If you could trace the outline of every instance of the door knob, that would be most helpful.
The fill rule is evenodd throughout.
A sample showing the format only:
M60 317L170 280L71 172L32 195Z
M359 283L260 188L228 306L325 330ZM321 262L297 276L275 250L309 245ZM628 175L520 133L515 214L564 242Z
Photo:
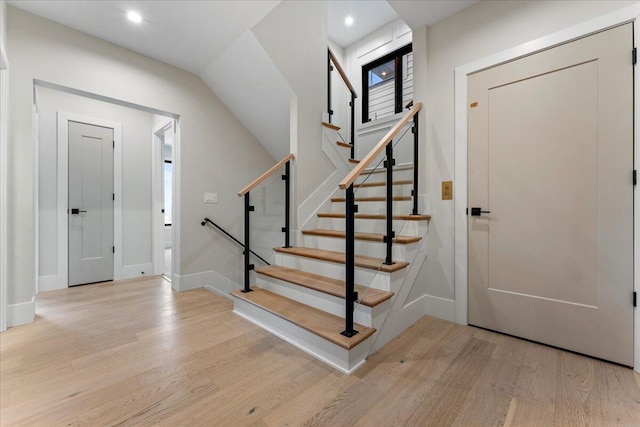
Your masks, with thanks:
M481 216L482 213L490 213L490 211L486 211L480 210L483 208L477 207L472 207L471 210L471 216Z
M88 211L84 210L80 210L79 208L72 208L71 210L71 214L76 215L80 213L85 213Z

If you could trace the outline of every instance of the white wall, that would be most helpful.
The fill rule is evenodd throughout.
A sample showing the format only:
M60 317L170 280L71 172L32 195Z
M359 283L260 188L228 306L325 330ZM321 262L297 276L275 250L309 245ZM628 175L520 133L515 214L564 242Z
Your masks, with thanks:
M6 20L7 8L5 0L0 0L0 333L6 329L6 311L7 297L6 293L7 281L7 202L6 198L7 190L7 149L8 145L7 136L8 110L8 63L5 50L6 28Z
M414 33L427 43L425 48L414 47L414 57L416 61L416 85L422 78L419 63L426 65L427 89L421 88L416 100L425 102L428 113L426 140L427 176L421 180L421 185L433 196L427 260L416 281L425 287L427 294L447 300L455 299L454 288L454 218L453 201L440 201L441 181L454 180L454 68L563 29L636 2L597 1L519 1L482 1L426 29L414 29Z
M350 142L350 109L349 105L350 99L350 93L347 87L344 83L335 66L331 76L332 100L332 109L334 113L332 117L332 122L341 127L340 133L346 142ZM328 43L339 63L344 69L346 66L344 52L343 48L332 41L328 39ZM326 105L323 111L327 111ZM360 95L358 90L355 91ZM357 97L356 103L359 101Z
M322 150L322 112L326 110L327 83L326 66L328 41L326 23L326 2L304 2L284 1L272 10L252 31L295 94L291 111L291 152L295 154L294 171L295 205L299 206L336 169Z
M347 73L353 84L359 92L360 96L357 101L356 116L356 129L360 128L362 124L362 80L362 66L367 64L406 45L412 42L412 34L411 30L401 19L397 19L349 46L345 50L345 58ZM367 145L357 152L360 159L372 148Z
M263 145L270 154L278 160L290 153L289 138L290 127L289 118L290 101L293 92L251 31L249 29L212 62L200 76Z
M151 236L152 232L151 209L151 174L152 114L47 88L38 87L39 130L40 134L39 169L39 274L41 278L57 275L58 232L57 225L57 112L66 112L106 120L118 122L123 125L123 194L116 195L122 198L123 222L122 250L124 270L135 265L147 265L152 263ZM151 273L146 267L145 274Z
M37 79L149 107L179 115L180 145L176 145L175 156L180 198L174 201L177 239L173 250L180 257L173 285L180 288L186 277L191 277L189 286L204 285L198 279L200 272L216 271L234 283L240 283L242 273L241 252L235 245L217 235L204 232L200 222L204 216L215 218L221 225L237 235L242 235L242 202L235 193L273 164L274 160L198 77L186 72L14 8L8 7L7 48L11 58L9 148L9 232L8 304L31 302L35 288L35 238L33 193L35 188L31 93L33 89L33 80ZM206 206L202 201L203 192L217 192L219 204Z

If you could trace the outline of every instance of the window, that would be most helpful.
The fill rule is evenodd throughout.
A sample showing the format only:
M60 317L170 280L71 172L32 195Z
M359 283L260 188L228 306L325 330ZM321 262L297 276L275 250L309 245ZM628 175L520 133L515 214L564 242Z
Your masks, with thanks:
M362 122L365 123L402 112L403 108L413 97L413 70L412 43L363 66L362 71L363 92L362 103Z

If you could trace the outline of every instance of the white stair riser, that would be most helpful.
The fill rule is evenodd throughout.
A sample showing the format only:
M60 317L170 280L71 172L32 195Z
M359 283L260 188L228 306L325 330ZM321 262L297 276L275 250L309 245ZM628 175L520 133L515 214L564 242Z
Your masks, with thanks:
M386 214L386 202L362 202L356 202L358 209L358 213ZM411 214L413 206L412 201L394 201L392 205L392 212L395 214L402 214L406 215ZM336 212L345 213L345 202L333 202L331 206L331 212Z
M427 233L428 221L415 221L393 220L393 229L397 235L401 235L423 237ZM386 234L386 222L384 219L380 220L362 219L355 219L355 231L360 232L379 233ZM318 228L323 229L338 230L345 231L345 218L319 218L318 223Z
M257 286L288 298L319 309L343 318L345 317L345 299L330 295L282 280L261 274L257 274ZM355 304L354 317L354 321L365 326L377 328L381 326L373 323L375 319L380 317L390 306L391 299L374 307L370 307L359 304Z
M303 246L334 251L345 252L345 239L320 236L310 235L303 235ZM361 240L355 240L355 253L358 255L370 256L380 258L386 257L386 244L380 242L376 242ZM405 261L410 261L414 256L419 246L419 242L410 244L393 244L392 249L392 255L394 260Z
M363 364L376 334L374 334L349 351L296 325L244 300L234 297L234 312L309 354L346 374L350 374Z
M367 181L377 182L386 180L386 169L382 167L381 163L372 174L370 171L365 170L361 176L356 180L356 183L359 183ZM413 167L407 167L401 166L398 168L394 168L393 173L393 181L402 180L413 180ZM371 169L378 164L371 164Z
M335 263L287 254L278 253L276 257L277 266L279 265L325 276L340 280L345 280L345 268L344 264ZM356 284L385 291L397 292L401 283L404 279L406 268L393 273L388 273L364 268L356 267L354 270L354 279Z
M386 197L386 186L376 186L374 187L359 187L354 189L354 197ZM394 185L392 188L392 194L395 196L411 196L412 185ZM345 197L345 191L339 189L332 197Z

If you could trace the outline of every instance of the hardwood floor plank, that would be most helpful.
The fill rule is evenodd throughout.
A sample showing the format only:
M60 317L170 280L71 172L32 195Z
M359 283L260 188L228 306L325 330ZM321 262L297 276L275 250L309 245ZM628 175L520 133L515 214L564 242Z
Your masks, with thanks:
M601 402L601 397L598 392L599 386L596 382L596 360L568 352L564 352L559 355L558 374L556 392L556 403L553 422L553 426L586 425L603 425Z
M486 367L496 346L492 343L472 337L460 353L430 391L430 398L427 404L418 406L407 420L408 425L432 425L436 426L451 425L457 417L474 384Z
M524 353L523 366L520 372L517 385L505 420L505 427L529 424L535 426L552 426L556 403L556 383L558 372L558 360L560 352L555 349L545 346L527 342L519 342Z
M233 313L231 302L202 288L177 294L162 278L149 278L44 293L38 296L36 322L0 333L0 426L109 425L191 426L232 425L278 426L287 425L375 426L398 425L505 425L509 426L640 425L640 376L623 367L487 331L425 316L366 360L366 364L351 376L343 375Z

